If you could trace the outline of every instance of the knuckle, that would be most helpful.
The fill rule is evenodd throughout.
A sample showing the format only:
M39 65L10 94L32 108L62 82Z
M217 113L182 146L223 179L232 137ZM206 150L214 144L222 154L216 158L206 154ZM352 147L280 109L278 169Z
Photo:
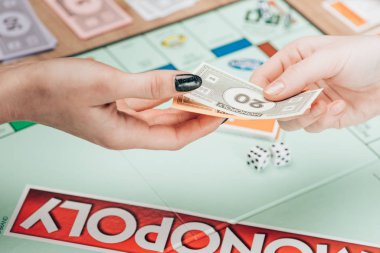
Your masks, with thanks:
M287 45L286 48L287 52L291 52L291 55L293 55L294 59L297 59L297 61L302 60L308 57L313 54L315 49L314 48L311 44L310 41L315 40L315 39L320 36L309 36L301 38L300 38Z
M288 44L286 47L287 50L292 50L296 49L302 44L303 40L303 38L299 38L301 39L296 39L296 40Z
M298 66L294 65L291 66L287 68L289 69L286 70L286 74L289 76L294 77L298 76L302 76L303 73L302 72Z
M148 90L147 92L152 99L157 99L161 98L163 94L162 93L161 85L162 81L159 75L156 75L154 72L150 74L150 85L148 85Z
M294 50L298 51L301 47L302 49L306 43L308 39L308 37L304 37L306 38L299 38L290 43L285 47L287 51L288 50Z

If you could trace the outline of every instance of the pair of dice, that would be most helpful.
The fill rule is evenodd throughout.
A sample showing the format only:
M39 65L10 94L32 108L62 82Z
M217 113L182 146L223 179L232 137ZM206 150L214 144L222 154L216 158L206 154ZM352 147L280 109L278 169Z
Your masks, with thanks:
M271 145L269 149L258 146L253 147L249 152L247 156L248 160L247 161L247 165L257 171L261 171L265 169L269 164L272 159L273 163L276 167L283 167L288 166L291 162L291 154L288 146L281 142L279 143L275 143Z

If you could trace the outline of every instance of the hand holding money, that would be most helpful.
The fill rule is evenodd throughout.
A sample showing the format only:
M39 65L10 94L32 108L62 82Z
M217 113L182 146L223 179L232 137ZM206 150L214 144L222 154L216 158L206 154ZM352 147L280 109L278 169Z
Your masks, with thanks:
M263 89L253 84L235 77L208 64L204 63L195 70L194 74L200 76L203 81L202 87L192 92L174 99L173 107L182 110L219 117L250 120L265 119L278 119L294 117L302 115L307 111L318 96L321 93L322 89L307 91L287 99L275 102L269 101L264 98Z
M18 65L0 71L0 100L2 104L0 108L0 124L15 121L30 121L53 127L111 149L127 149L136 148L147 149L176 150L216 130L224 119L180 111L154 109L162 102L173 97L198 88L201 84L198 77L176 71L158 71L135 74L126 73L96 61L70 58L65 58Z
M253 73L251 81L265 88L265 97L274 101L279 101L292 96L306 89L324 89L322 93L314 103L310 111L300 117L290 120L280 122L282 128L286 130L293 130L304 129L309 132L319 132L331 128L344 128L364 122L373 117L379 115L380 79L379 63L380 57L380 38L376 36L321 36L317 37L308 37L295 42L281 50Z

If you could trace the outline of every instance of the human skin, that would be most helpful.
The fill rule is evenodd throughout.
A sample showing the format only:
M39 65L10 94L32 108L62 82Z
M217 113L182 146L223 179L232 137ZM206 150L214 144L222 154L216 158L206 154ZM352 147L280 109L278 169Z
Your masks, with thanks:
M190 83L179 83L179 76L186 73L175 71L155 71L138 74L128 74L106 65L90 60L66 58L24 64L0 68L0 123L22 120L35 122L56 128L94 143L110 149L122 150L127 149L144 149L177 150L217 129L223 120L217 118L169 109L163 110L153 108L175 96L200 87ZM124 107L123 113L117 108L117 103L122 103Z
M364 122L380 114L380 36L319 36L301 39L294 42L282 49L262 66L254 72L251 81L256 84L264 87L265 97L270 100L276 101L285 99L297 94L306 89L324 88L323 94L316 100L309 112L300 117L287 119L280 122L283 129L291 131L303 129L309 132L319 132L331 128L344 128Z

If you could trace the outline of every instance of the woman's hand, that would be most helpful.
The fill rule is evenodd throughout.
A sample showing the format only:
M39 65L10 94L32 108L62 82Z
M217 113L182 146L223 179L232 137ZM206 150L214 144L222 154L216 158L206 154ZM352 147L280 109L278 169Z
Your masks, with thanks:
M78 59L59 59L7 68L0 71L0 95L4 103L0 112L3 116L3 121L24 120L33 121L59 129L105 147L118 150L135 148L150 149L177 150L217 129L223 120L211 117L171 109L163 110L151 109L156 106L183 92L190 91L200 87L201 81L199 77L175 71L157 71L138 74L128 74L94 61ZM117 103L123 111L118 110Z
M301 39L289 45L281 50L253 74L251 81L256 84L264 87L265 95L267 99L275 101L285 99L297 94L306 89L324 88L323 94L317 99L308 113L298 118L285 120L279 123L286 130L295 130L304 128L308 132L319 132L329 128L343 128L366 121L380 113L380 36L355 36L347 37L321 36Z

